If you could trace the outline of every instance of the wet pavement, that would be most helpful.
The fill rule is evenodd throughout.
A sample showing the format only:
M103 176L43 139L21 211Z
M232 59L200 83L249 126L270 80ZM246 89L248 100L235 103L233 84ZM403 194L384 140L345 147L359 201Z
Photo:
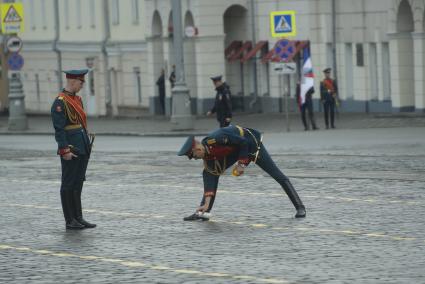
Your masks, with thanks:
M208 222L183 222L181 218L194 212L202 194L201 161L191 161L174 155L185 138L123 137L99 137L89 167L83 194L84 218L98 224L98 228L79 231L65 231L59 196L59 163L51 136L0 136L0 185L2 195L0 199L0 283L375 283L425 283L425 200L425 128L381 128L290 133L271 133L265 136L265 143L277 164L290 178L307 208L307 219L293 219L295 212L289 200L276 182L254 165L250 165L242 177L234 177L227 173L221 177L212 219Z

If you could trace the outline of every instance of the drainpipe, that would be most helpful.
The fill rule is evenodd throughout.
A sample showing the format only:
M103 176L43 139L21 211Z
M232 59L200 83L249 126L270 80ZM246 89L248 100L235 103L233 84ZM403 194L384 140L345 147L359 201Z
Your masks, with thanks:
M60 29L59 8L59 0L55 0L54 3L55 17L54 15L55 27L55 35L53 43L53 50L56 54L57 55L58 83L58 89L59 91L62 87L63 89L62 68L62 55L60 50L58 47L58 43L60 39Z
M104 12L104 32L105 36L103 41L102 42L102 51L104 62L104 77L106 88L106 96L105 100L106 108L106 115L111 117L112 113L112 102L111 83L109 71L109 62L107 50L107 44L110 38L110 30L109 9L109 5L108 0L104 0L104 6L103 4Z
M254 90L253 95L254 95L253 99L249 104L249 109L252 109L255 103L256 105L258 97L257 94L258 89L257 66L257 61L255 55L252 58L253 70L253 74ZM251 12L251 21L252 37L253 47L255 47L256 43L256 28L255 13L255 9L254 0L250 0Z
M332 0L332 61L333 65L332 68L334 71L334 78L336 82L338 82L337 75L337 64L336 45L336 28L337 30L336 23L336 0Z

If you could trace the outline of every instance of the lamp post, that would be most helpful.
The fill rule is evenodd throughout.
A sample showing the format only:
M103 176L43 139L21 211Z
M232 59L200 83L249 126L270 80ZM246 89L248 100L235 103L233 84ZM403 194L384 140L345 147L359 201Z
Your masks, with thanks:
M172 91L172 108L171 121L173 125L172 130L188 130L193 129L193 118L191 114L191 104L189 92L185 82L184 69L183 44L182 19L181 18L181 0L172 0L173 26L173 32L174 52L176 71L176 81Z

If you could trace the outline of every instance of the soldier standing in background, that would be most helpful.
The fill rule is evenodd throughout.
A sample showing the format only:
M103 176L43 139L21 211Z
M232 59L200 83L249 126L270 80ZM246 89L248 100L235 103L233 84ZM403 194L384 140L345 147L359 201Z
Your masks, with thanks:
M331 68L327 68L323 70L325 78L320 84L321 101L322 101L324 108L324 114L326 129L329 129L329 115L330 117L330 124L331 128L335 128L334 122L334 118L335 108L337 101L337 86L335 81L330 76Z
M222 75L216 76L211 78L215 87L216 92L215 102L213 108L207 112L208 117L214 113L216 113L217 117L217 121L219 122L220 127L225 127L229 125L231 121L232 117L232 109L231 96L230 91L228 85L222 82Z

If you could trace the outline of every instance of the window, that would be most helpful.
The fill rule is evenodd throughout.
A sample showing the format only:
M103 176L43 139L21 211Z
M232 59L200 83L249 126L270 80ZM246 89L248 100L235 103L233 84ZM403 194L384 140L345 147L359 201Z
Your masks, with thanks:
M112 24L114 25L118 25L119 23L119 1L117 0L112 0L111 10L112 16Z
M47 29L47 25L46 8L46 0L42 0L41 3L41 13L42 27L43 29Z
M356 65L360 67L363 67L364 65L364 57L363 44L359 43L357 43L356 46Z
M89 0L89 10L90 26L93 28L95 28L96 24L95 26L96 21L95 8L95 0Z
M69 23L69 13L68 15L69 9L69 1L64 1L64 16L65 28L68 29L70 28Z
M35 74L35 78L36 90L37 101L40 102L40 83L39 74Z
M142 102L141 84L140 68L138 67L134 67L133 69L135 84L135 94L138 100L138 101L139 106Z
M131 4L132 12L132 20L133 24L139 24L139 0L132 0L132 6Z
M35 30L36 28L36 11L34 3L34 0L30 0L29 2L30 14L30 26L32 30Z
M80 29L82 28L82 19L81 12L82 14L81 4L81 0L76 0L76 10L75 8L76 16L77 28Z

